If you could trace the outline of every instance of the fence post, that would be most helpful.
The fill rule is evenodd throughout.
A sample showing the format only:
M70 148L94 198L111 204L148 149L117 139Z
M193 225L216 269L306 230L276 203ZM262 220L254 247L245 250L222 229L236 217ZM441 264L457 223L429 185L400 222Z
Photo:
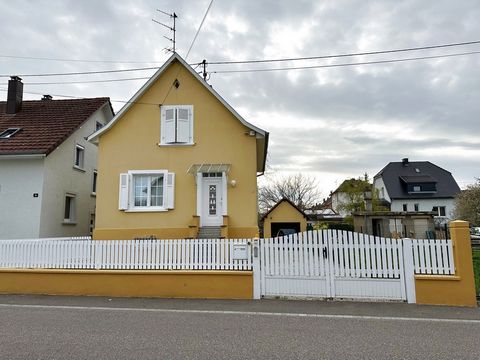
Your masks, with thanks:
M404 272L405 286L407 301L409 303L416 303L415 275L414 272L413 252L412 245L412 239L406 238L402 240L403 246L403 250Z
M259 239L254 239L253 242L253 249L252 254L253 258L252 262L253 278L253 298L256 299L260 299L261 297L261 287L260 280L261 282L260 262L260 258Z

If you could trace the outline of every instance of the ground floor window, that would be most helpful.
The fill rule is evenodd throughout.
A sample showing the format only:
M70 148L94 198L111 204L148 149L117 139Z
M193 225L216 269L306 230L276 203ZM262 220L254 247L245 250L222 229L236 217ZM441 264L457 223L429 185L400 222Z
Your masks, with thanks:
M76 196L73 194L66 194L65 199L64 218L64 222L71 223L75 222L75 208Z
M133 175L134 191L134 206L147 207L163 207L164 191L164 174L154 175L146 175L139 174Z

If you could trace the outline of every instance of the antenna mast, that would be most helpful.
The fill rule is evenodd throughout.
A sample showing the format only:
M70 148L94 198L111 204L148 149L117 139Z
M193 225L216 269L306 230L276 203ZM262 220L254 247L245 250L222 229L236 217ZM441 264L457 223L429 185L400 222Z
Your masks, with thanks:
M159 9L157 9L157 11L166 15L173 19L173 27L165 24L154 19L152 19L152 21L168 29L173 32L173 36L174 37L170 38L166 36L162 36L164 37L172 43L172 47L170 48L166 48L164 49L168 52L170 51L174 53L176 52L176 18L178 17L175 12L171 13L171 14L166 12Z

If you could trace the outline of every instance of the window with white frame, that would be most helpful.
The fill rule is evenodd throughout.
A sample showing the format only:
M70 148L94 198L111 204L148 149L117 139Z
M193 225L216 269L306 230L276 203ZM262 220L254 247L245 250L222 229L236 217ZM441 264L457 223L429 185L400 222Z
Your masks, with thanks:
M74 223L75 221L75 208L76 198L75 194L66 193L65 198L64 219L64 223Z
M166 211L174 208L174 173L170 173L166 170L131 170L126 173L120 174L119 201L119 209L126 211Z
M82 146L78 144L76 144L75 149L75 154L74 167L81 169L85 168L84 167L84 162L85 148Z
M161 124L160 145L193 145L193 105L177 105L175 106L161 106Z

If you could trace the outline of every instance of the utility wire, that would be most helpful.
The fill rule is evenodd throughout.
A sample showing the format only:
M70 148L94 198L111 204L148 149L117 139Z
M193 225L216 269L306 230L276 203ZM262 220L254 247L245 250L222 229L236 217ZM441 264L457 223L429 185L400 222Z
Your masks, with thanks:
M12 55L0 54L0 58L12 59L35 60L49 61L68 62L91 63L100 63L123 64L162 64L164 61L145 61L111 60L101 60L79 59L72 59L58 58L40 57L24 56Z
M367 65L402 62L443 58L460 56L473 55L480 53L480 51L473 51L475 52L457 53L431 56L397 59L383 60L367 62L347 63L324 65L307 66L299 67L277 68L252 69L238 70L222 70L212 71L209 73L230 73L253 72L264 72L271 71L292 70L311 69L320 68L343 67L352 66ZM77 84L100 83L117 82L135 80L147 80L151 77L135 77L131 78L122 78L116 79L94 80L76 81L54 82L30 82L24 84L26 85L58 85Z
M215 65L238 64L249 63L276 62L293 61L319 59L324 59L346 57L353 56L370 55L391 53L423 50L468 45L479 44L480 41L472 41L470 42L465 42L419 47L369 52L344 54L319 56L276 59L255 60L237 61L207 62L208 64ZM134 68L114 70L89 71L81 72L57 73L33 74L17 74L17 76L24 77L35 77L58 76L66 76L85 75L109 73L116 73L151 70L158 70L159 67L141 67L139 68ZM193 46L202 25L213 1L212 0L192 43L190 46L189 53ZM0 74L0 77L7 78L13 74ZM202 62L189 64L193 66L202 64ZM47 59L58 60L52 58L38 58L41 59ZM64 61L71 61L67 59L57 59ZM5 57L11 55L0 55ZM96 62L96 60L91 60L91 62ZM77 60L80 62L85 60Z
M127 104L131 104L150 105L159 106L159 104L157 103L151 103L132 101L118 100L110 99L110 102L115 102ZM60 97L70 99L86 99L87 97L76 96L70 95L50 94L49 95L56 97ZM45 93L35 92L29 92L25 91L22 93L26 94L39 95L45 95ZM9 89L0 88L0 91L7 92L8 90ZM27 101L29 100L24 100Z
M36 77L57 76L61 76L84 75L98 74L111 73L117 73L128 72L139 71L154 70L158 70L160 67L143 67L141 68L133 68L127 69L111 70L91 71L79 72L57 73L32 74L16 74L16 76L25 77ZM11 77L12 75L1 74L0 77Z
M151 78L149 77L136 77L132 78L122 78L116 79L94 80L77 81L55 82L31 82L23 83L28 86L33 85L55 85L76 84L80 84L97 83L118 82L124 81L141 80L147 80Z
M211 7L213 0L211 0L209 5L200 24L189 48L186 55L185 60L187 59L194 44L202 27L207 16Z
M403 52L426 50L451 47L480 44L480 40L478 41L473 41L453 43L416 47L388 50L387 50L353 53L319 56L286 58L274 59L247 60L235 61L218 61L208 62L212 65L237 64L272 62L280 62L335 58L344 57L381 54ZM88 63L100 63L123 64L161 64L164 62L155 60L149 61L110 60L78 59L58 58L42 57L24 56L5 54L0 54L0 58L5 58L31 60L54 61ZM191 65L197 65L202 64L201 62L190 64Z
M237 73L260 72L268 72L277 71L296 70L311 69L328 68L343 67L364 65L381 64L391 63L404 62L419 60L423 60L444 58L477 54L479 55L480 51L471 51L473 52L457 53L431 56L417 57L398 59L384 60L363 62L345 63L324 65L302 66L295 67L273 68L250 69L236 70L224 70L210 71L210 73Z
M478 41L474 41L454 43L435 45L418 47L414 47L398 49L388 50L374 51L354 53L339 54L333 55L314 56L306 57L300 57L273 59L250 60L234 61L224 61L208 62L208 64L213 65L243 64L254 63L281 62L293 61L308 60L322 59L337 58L358 56L367 55L374 55L391 53L406 52L435 49L442 48L462 46L469 45L480 44L480 40Z

